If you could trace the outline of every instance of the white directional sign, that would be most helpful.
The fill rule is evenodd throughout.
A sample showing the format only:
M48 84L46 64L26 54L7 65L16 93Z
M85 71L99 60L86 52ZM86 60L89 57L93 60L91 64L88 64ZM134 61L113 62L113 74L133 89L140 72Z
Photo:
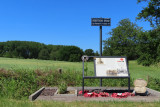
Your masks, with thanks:
M91 25L94 26L111 26L111 18L91 18Z

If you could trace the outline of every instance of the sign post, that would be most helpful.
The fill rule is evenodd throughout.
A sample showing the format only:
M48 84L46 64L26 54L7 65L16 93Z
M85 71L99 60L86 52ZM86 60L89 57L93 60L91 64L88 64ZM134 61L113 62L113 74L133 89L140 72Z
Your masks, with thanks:
M100 56L102 56L102 26L100 26ZM100 78L100 85L102 88L102 78Z
M102 56L102 26L100 26L100 56Z
M91 21L91 26L100 26L100 56L102 56L102 26L111 26L111 19L109 18L92 18ZM100 78L100 86L102 86L102 78Z

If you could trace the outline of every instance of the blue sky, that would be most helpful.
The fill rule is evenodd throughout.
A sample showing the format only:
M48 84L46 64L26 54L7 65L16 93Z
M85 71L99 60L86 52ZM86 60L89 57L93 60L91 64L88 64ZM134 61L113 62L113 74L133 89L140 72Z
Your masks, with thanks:
M0 42L4 42L10 40L32 41L39 42L47 44L60 45L74 45L79 47L84 50L90 48L95 51L99 51L99 26L91 26L91 18L97 18L101 17L106 18L111 18L111 26L105 26L101 28L103 28L103 32L102 36L103 40L104 40L111 36L107 34L112 29L116 27L119 21L125 18L129 18L132 22L136 22L140 26L147 30L151 29L149 23L143 21L145 20L135 21L136 15L143 9L141 8L146 6L146 2L137 4L137 0L1 0L0 3Z

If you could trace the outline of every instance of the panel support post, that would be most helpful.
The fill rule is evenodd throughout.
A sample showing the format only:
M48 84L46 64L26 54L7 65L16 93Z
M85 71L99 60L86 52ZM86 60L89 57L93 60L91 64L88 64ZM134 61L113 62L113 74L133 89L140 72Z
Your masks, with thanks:
M82 80L82 96L84 93L84 59L83 61L83 67Z
M102 56L102 26L100 26L100 56ZM102 78L100 78L100 85L102 88Z
M83 76L82 85L82 95L84 95L84 78Z
M130 76L128 79L128 92L130 92Z

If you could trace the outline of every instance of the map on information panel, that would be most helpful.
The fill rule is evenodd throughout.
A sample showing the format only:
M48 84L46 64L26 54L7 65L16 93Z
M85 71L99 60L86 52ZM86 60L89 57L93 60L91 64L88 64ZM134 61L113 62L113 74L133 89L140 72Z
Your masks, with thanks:
M124 58L96 58L95 64L96 66L96 76L128 76L128 73L126 59Z

